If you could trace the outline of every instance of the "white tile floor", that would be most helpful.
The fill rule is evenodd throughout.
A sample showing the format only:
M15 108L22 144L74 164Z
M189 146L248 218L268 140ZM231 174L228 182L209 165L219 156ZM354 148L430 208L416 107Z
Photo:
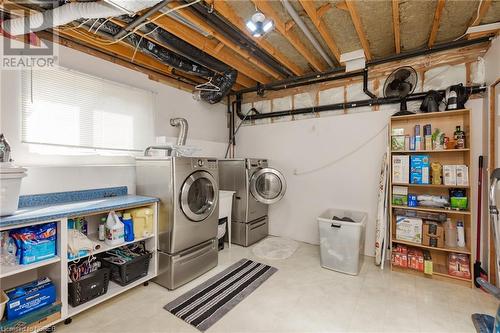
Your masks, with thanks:
M220 253L218 267L192 282L172 292L152 283L147 287L140 286L75 317L70 325L58 325L57 333L98 332L102 333L121 332L198 332L196 329L162 309L165 304L242 258L249 258L275 266L279 270L274 275L209 329L206 333L225 332L383 332L475 332L469 316L475 312L494 314L497 304L495 300L481 291L405 274L381 270L372 264L374 259L367 257L359 276L349 276L320 268L318 246L301 243L296 253L289 260L267 261L255 257L250 248L235 246Z

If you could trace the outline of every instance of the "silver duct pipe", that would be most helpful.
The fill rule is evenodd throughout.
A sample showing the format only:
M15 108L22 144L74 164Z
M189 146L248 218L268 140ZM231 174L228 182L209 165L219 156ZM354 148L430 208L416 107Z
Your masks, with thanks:
M281 0L284 7L295 22L298 26L303 32L312 44L322 57L328 64L331 68L335 66L333 61L330 57L324 50L304 22L300 17L288 0Z
M66 24L79 19L93 19L119 16L125 14L124 10L132 12L137 12L150 7L161 1L159 0L136 0L132 1L123 1L123 11L103 1L95 2L72 2L41 13L36 13L29 16L11 19L1 23L2 29L9 34L15 36L25 34L31 32L41 31L50 28Z
M182 146L186 144L186 142L188 131L188 123L186 119L184 118L171 118L170 121L170 125L176 127L180 127L180 131L177 142L177 146Z

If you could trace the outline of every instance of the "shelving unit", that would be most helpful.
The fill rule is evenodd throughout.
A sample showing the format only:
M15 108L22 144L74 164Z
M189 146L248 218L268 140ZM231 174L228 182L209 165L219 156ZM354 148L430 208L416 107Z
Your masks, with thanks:
M100 217L107 215L111 209L90 213L86 215L68 216L55 221L38 221L34 223L21 225L36 225L51 222L57 222L57 256L53 258L28 265L0 265L0 283L4 290L32 281L45 276L50 278L56 286L57 298L62 304L60 319L48 323L37 331L42 331L62 321L69 320L73 316L111 298L152 279L157 275L158 266L156 250L157 246L157 226L158 206L156 202L140 205L135 204L117 209L121 211L135 208L146 207L152 209L154 213L153 224L153 234L146 237L137 238L132 241L113 246L108 245L98 240L96 232ZM69 260L67 256L68 240L68 218L85 217L88 222L90 233L88 237L102 246L92 254L98 254L128 244L145 241L147 249L153 253L149 266L148 275L125 286L120 286L110 280L107 293L88 302L72 308L68 302L68 285L70 281L68 275L68 265L78 260L84 259L91 254L75 258ZM0 227L0 232L20 227L17 225Z
M390 160L390 184L389 188L390 204L390 227L391 249L398 244L429 251L432 257L433 265L433 275L427 275L422 272L393 265L391 261L391 270L396 271L459 284L472 287L473 283L472 279L466 279L448 274L448 255L452 253L465 254L469 256L471 276L473 276L473 265L474 244L473 244L475 229L472 224L471 195L470 186L457 186L426 184L404 184L392 182L392 155L429 155L430 162L438 162L443 165L450 164L460 164L469 166L469 183L471 178L471 160L472 152L470 147L471 129L470 111L466 109L461 110L437 112L391 117L391 134L393 128L403 128L406 134L412 134L415 125L420 125L422 131L424 124L431 124L433 132L436 128L441 129L448 137L452 136L456 126L460 125L466 134L466 148L462 149L428 150L411 151L405 150L392 150ZM396 220L395 209L400 209L425 212L444 213L456 224L457 219L463 221L465 230L466 248L434 247L396 239ZM469 210L454 210L430 207L410 207L398 205L392 205L392 186L406 186L410 194L420 194L447 195L450 188L465 189L468 198Z

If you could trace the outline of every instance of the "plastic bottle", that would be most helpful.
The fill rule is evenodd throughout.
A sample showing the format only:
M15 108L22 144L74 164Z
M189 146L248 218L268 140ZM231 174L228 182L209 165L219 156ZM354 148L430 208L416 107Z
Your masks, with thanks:
M105 227L106 231L106 236L105 240L106 244L111 245L116 245L124 243L124 224L120 220L115 212L111 211L107 218Z
M126 213L123 215L122 221L124 225L125 236L125 240L126 242L130 242L134 240L135 239L134 232L133 221L131 215L132 214Z
M450 218L449 217L445 223L445 243L446 247L452 248L457 247L457 228L454 227L452 223Z
M460 247L465 247L465 238L463 221L457 221L457 246Z
M106 223L106 217L102 217L100 220L100 222L98 230L98 237L100 241L105 241L106 237L105 225Z

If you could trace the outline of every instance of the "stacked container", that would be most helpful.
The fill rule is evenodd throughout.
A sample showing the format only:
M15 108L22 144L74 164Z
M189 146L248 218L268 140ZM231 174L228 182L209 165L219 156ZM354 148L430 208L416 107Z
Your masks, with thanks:
M11 215L18 209L18 205L20 189L22 180L27 174L25 168L18 167L9 162L2 162L0 165L0 216Z

